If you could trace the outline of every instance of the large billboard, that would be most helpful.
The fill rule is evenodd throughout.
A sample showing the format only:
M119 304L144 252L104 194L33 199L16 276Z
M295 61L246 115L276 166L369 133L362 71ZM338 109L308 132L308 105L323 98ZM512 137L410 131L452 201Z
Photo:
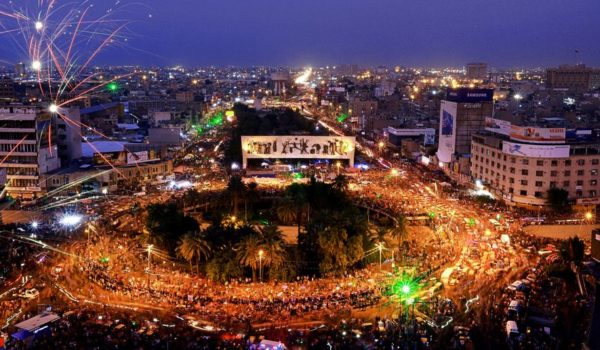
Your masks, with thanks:
M528 127L513 125L511 125L510 135L509 135L511 139L519 141L523 141L531 143L565 143L566 135L566 128L550 128Z
M355 150L355 137L341 136L242 136L241 139L243 160L245 168L247 159L320 159L349 159L353 166Z
M504 135L508 136L510 134L511 130L511 123L508 121L503 120L490 117L486 117L485 120L485 130Z
M404 129L400 129L389 127L387 129L388 134L397 136L401 138L404 137L412 137L424 135L424 145L431 145L435 143L435 128L426 128Z
M437 156L440 161L446 163L450 162L455 151L456 143L456 131L457 103L443 100L441 101L440 114L440 120L439 139Z
M502 149L503 153L517 156L537 158L569 158L570 146L568 145L538 145L522 144L504 141L503 142Z

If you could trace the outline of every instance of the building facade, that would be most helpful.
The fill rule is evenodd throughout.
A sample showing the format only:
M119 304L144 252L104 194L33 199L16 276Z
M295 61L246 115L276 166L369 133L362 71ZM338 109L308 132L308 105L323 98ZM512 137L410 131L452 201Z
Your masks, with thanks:
M468 63L466 66L466 77L471 80L486 80L488 75L487 68L487 64L485 63Z
M562 65L557 68L549 68L546 72L546 87L549 89L565 89L582 92L594 89L600 88L600 69L595 69L582 64L573 66L567 65Z
M594 203L599 200L600 188L600 144L595 143L587 144L536 144L516 142L494 134L475 134L473 141L471 163L471 175L476 180L481 180L491 191L511 204L527 206L541 206L546 204L547 192L554 187L568 191L570 199L578 203Z
M0 165L0 169L5 169L7 179L5 188L7 194L13 197L27 200L39 197L43 192L40 182L40 175L59 169L60 165L56 137L56 125L55 118L50 115L40 112L36 109L24 107L10 107L0 109L0 155L4 160Z

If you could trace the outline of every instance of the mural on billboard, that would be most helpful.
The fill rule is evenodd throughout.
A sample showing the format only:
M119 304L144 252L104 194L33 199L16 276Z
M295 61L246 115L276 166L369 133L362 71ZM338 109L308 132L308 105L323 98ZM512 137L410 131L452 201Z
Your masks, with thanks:
M244 167L246 163L246 159L275 159L279 158L320 159L348 159L353 165L355 150L355 138L344 136L241 136L241 142L242 144Z
M454 131L454 116L448 112L444 110L442 110L441 133L441 135L446 136L452 136Z

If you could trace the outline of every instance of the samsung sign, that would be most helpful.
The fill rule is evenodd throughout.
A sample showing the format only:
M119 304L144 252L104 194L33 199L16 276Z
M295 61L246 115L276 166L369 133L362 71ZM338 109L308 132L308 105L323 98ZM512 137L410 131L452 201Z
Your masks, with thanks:
M493 101L493 89L471 89L461 88L459 89L454 89L448 90L447 95L447 100L454 102L463 103L476 103L480 102Z
M570 145L541 145L523 144L503 141L502 149L503 153L515 156L529 157L534 158L569 158L570 149Z

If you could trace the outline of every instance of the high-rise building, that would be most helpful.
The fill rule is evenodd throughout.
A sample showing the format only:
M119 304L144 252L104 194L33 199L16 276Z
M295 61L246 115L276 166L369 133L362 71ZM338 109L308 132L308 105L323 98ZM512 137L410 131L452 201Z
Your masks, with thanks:
M67 166L76 160L82 157L82 149L81 142L82 142L80 109L76 107L68 109L65 113L65 118L57 118L56 122L57 130L57 144L60 161L62 166Z
M26 107L9 107L0 109L0 155L5 161L0 165L0 169L5 169L7 174L6 193L12 197L26 199L33 199L38 197L43 191L40 184L40 175L58 169L60 164L56 139L56 127L55 118L46 113L40 113L37 109Z
M24 63L22 62L18 62L20 63L15 64L15 73L16 77L20 77L21 78L26 76L26 68Z
M468 79L475 80L485 80L488 78L487 65L486 63L468 63L466 66L466 76Z
M15 96L15 90L14 81L8 77L1 77L0 80L0 100L8 100L8 101L12 100Z
M566 89L580 92L600 88L600 69L595 69L582 64L577 65L562 65L557 68L549 68L546 72L546 87L549 89Z

